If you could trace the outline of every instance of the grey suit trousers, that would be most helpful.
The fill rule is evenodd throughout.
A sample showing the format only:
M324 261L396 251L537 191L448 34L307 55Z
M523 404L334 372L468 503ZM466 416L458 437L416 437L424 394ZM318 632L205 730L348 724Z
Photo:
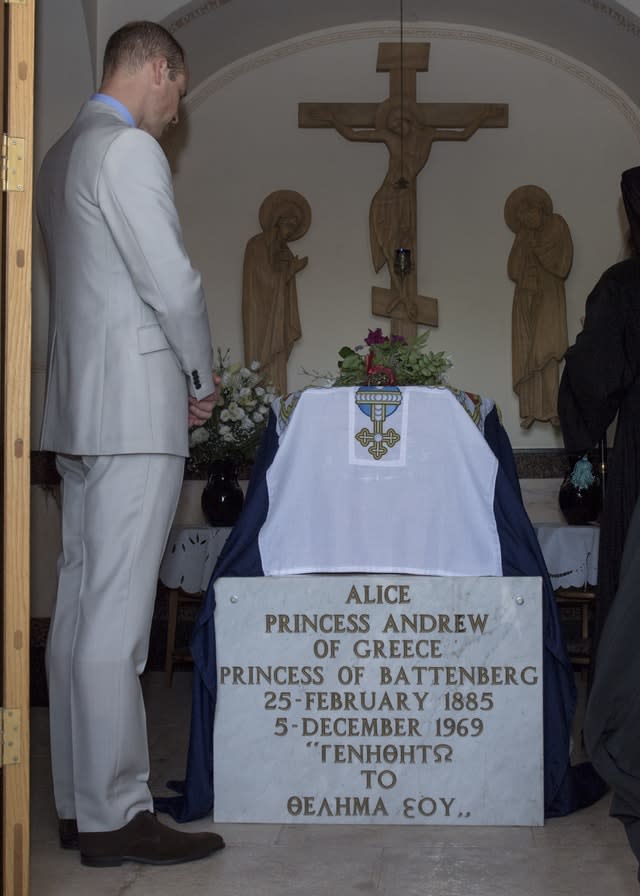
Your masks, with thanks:
M148 786L149 766L145 710L139 677L145 666L160 563L180 493L184 467L183 456L134 454L78 458L58 454L57 464L63 483L63 526L57 597L47 647L52 767L56 807L60 818L77 818L80 832L114 830L128 823L137 812L154 808Z

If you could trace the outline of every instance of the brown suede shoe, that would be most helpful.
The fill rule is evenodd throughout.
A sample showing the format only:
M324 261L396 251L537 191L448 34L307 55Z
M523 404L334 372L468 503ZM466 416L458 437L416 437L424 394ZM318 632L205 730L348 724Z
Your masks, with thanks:
M59 841L62 849L73 850L79 849L79 837L76 819L59 819Z
M204 858L225 846L223 839L215 833L187 833L165 826L149 810L138 813L126 826L114 831L87 833L80 832L79 841L82 864L94 867L109 867L118 866L127 861L158 865L176 864Z

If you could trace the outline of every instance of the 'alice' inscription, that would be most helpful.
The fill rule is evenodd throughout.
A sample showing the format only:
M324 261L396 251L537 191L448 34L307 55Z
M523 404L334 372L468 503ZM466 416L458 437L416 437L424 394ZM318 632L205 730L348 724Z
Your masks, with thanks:
M374 587L364 583L361 595L355 585L353 585L346 600L347 604L353 603L358 604L406 604L410 603L410 599L408 595L409 589L409 585L393 585L395 584L386 585L378 584Z

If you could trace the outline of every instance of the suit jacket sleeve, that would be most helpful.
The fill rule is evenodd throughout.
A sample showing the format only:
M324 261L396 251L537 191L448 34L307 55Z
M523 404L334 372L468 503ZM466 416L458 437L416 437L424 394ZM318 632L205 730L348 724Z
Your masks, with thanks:
M129 128L120 131L107 149L101 168L97 192L99 204L111 233L141 299L152 307L182 369L188 378L190 393L198 399L211 394L215 389L212 374L213 358L208 317L199 273L193 269L184 247L181 229L175 205L170 172L166 157L156 140L139 129Z

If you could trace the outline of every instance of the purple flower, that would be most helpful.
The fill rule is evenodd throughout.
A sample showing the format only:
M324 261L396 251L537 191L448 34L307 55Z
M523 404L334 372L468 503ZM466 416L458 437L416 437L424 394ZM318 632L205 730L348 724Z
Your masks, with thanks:
M365 343L370 346L384 343L388 341L388 337L384 336L380 327L373 331L370 328L368 331L368 335L365 339Z

